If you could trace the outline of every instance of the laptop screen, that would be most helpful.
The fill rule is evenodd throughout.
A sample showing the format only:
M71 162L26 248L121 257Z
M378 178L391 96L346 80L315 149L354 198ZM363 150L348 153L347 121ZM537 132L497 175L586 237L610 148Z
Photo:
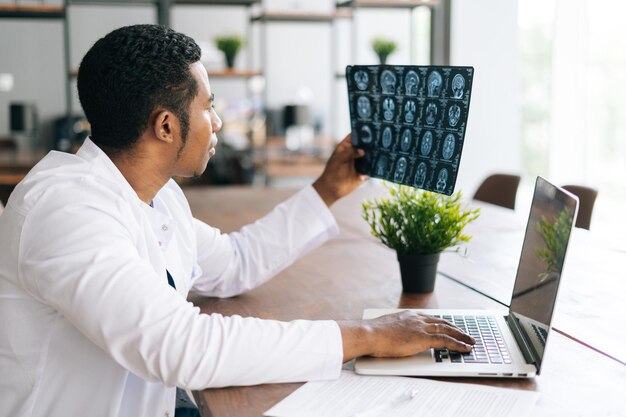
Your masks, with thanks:
M568 242L577 212L577 198L538 176L535 189L511 302L510 311L518 322L530 342L537 357L537 366L540 367L551 321Z

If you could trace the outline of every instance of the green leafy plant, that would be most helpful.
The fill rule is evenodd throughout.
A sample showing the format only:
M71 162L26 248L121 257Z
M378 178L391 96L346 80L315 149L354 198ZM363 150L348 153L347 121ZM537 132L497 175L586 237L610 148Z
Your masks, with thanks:
M377 55L379 59L381 64L385 64L388 57L390 55L396 50L397 46L395 41L385 38L380 37L372 39L372 47L374 51Z
M362 204L362 216L369 225L372 235L377 238L384 244L403 255L414 254L432 254L441 252L448 248L460 249L459 245L469 241L471 237L462 233L465 226L479 216L479 209L463 209L461 202L462 194L458 192L449 197L441 194L425 191L402 185L391 185L385 184L390 194L389 198L378 198L364 200Z
M561 270L564 262L565 252L572 223L572 219L566 209L563 209L553 222L544 216L542 216L536 227L546 247L535 249L536 255L546 263L546 271L541 278L546 279L551 274Z
M224 35L222 36L217 36L215 39L215 43L217 48L224 53L226 60L228 68L233 68L234 64L234 60L236 55L239 50L244 44L244 40L241 36L235 35Z

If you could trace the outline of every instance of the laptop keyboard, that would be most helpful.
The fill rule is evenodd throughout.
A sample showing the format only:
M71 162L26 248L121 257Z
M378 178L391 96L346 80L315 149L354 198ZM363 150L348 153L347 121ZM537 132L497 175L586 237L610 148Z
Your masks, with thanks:
M510 364L512 360L496 321L494 317L488 316L475 316L467 315L463 316L455 315L444 315L442 316L436 316L445 320L453 324L474 338L476 342L471 352L467 353L456 352L445 349L435 349L435 357L437 362L442 362L443 359L449 359L453 363L506 364Z

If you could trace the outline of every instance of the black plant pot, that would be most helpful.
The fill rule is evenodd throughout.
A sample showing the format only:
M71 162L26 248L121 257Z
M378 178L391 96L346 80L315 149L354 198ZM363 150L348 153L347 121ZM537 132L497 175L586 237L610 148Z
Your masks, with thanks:
M225 58L227 67L230 71L231 70L234 68L234 63L236 55L234 54L225 54Z
M438 263L440 257L440 253L430 254L417 254L403 255L398 253L397 256L400 267L402 283L404 292L413 293L420 293L433 292L435 283Z

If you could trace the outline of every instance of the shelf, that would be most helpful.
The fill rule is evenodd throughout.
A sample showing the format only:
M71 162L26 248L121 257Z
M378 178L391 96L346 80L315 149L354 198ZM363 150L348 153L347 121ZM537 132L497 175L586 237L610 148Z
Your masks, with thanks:
M229 70L225 69L223 70L207 70L208 76L212 78L249 78L262 75L261 71L243 70ZM71 69L70 72L70 77L76 77L78 73L78 69Z
M351 8L343 7L339 8L338 7L334 13L334 19L351 19L352 17L352 12Z
M65 10L63 6L41 5L0 5L0 18L25 18L48 19L59 19L65 17Z
M314 13L292 12L267 12L251 18L251 22L331 22L338 16L334 13Z
M252 6L250 5L261 3L261 0L175 0L173 4L180 5L200 5L223 6Z
M224 70L207 70L208 76L211 78L249 78L262 75L261 71L243 70L244 71L238 70L230 70L226 69Z
M348 0L346 1L341 1L336 4L338 8L348 7L357 8L412 8L420 6L434 6L438 4L440 0Z

